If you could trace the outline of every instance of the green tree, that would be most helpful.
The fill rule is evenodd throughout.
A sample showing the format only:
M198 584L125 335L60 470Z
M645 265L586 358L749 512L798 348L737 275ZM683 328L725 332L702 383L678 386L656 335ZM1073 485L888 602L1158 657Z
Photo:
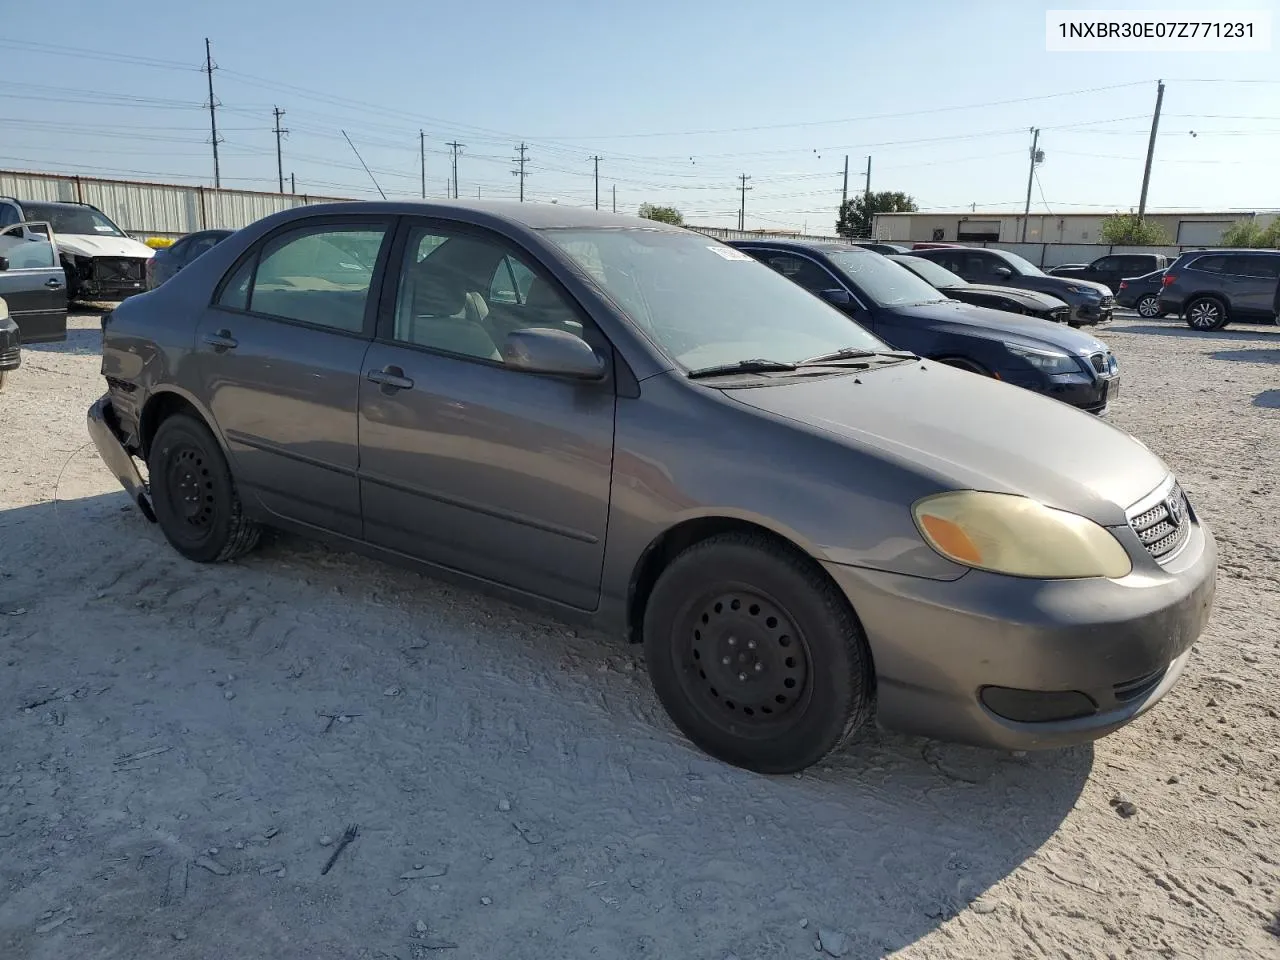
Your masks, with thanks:
M647 203L642 203L639 208L638 213L640 217L683 227L684 221L683 217L678 209L672 206L663 206Z
M867 194L857 194L852 198L845 201L839 208L836 231L839 236L854 238L864 238L872 236L874 214L881 213L916 212L919 208L912 197L900 191L884 191Z
M1103 220L1100 232L1100 239L1105 243L1117 245L1145 246L1162 245L1170 243L1168 236L1160 225L1150 222L1133 214L1116 214Z
M1222 235L1221 242L1223 246L1247 248L1280 248L1280 216L1265 228L1260 228L1253 219L1237 221Z

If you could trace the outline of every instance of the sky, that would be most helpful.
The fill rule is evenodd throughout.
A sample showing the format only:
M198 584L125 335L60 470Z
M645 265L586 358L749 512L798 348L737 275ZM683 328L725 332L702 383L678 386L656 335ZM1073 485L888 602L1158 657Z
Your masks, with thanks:
M1042 130L1032 212L1124 211L1137 206L1158 78L1167 82L1147 206L1150 210L1280 209L1280 40L1269 53L1046 53L1046 9L1204 10L1213 3L927 0L903 3L712 0L634 4L492 0L483 4L405 0L143 4L122 15L117 5L67 0L56 7L0 1L0 167L196 184L213 181L204 39L212 44L222 186L272 191L278 188L272 107L284 109L283 168L301 193L360 198L378 195L344 133L388 196L417 197L422 192L419 130L425 143L426 195L443 198L450 186L452 141L457 142L458 192L462 197L515 198L517 147L527 144L525 199L593 206L598 162L600 208L633 213L642 202L675 205L691 224L731 226L736 223L746 174L745 226L832 233L848 160L848 193L862 191L869 156L871 189L906 191L922 210L1021 211L1025 199L1031 126ZM1231 8L1268 10L1280 29L1280 0L1235 0Z

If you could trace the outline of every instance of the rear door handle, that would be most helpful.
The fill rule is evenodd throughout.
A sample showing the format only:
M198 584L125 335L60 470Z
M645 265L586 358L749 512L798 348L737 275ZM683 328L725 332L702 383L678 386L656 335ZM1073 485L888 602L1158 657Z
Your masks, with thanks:
M47 288L56 289L63 287L63 282L53 278L49 278L44 284Z
M220 351L232 349L238 347L238 342L231 334L229 330L223 329L214 334L206 334L203 338L203 342L211 346Z
M366 376L367 380L380 385L388 391L413 389L414 381L404 375L404 371L399 366L389 365L380 370L370 370Z

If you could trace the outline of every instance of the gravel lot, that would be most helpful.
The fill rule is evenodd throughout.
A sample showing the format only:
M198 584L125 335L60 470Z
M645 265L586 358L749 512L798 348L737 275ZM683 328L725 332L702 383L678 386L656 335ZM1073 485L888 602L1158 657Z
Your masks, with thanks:
M1244 325L1201 336L1172 321L1122 319L1100 332L1121 357L1124 391L1111 416L1169 462L1219 538L1222 560L1216 613L1181 684L1148 716L1092 747L1026 755L992 753L873 733L803 777L763 778L721 765L696 752L670 726L650 690L637 649L381 564L280 536L238 564L204 568L182 561L127 501L88 443L83 411L99 393L97 316L75 316L68 343L30 347L0 401L0 958L11 960L138 958L641 958L773 960L817 955L909 958L1280 957L1280 535L1280 329ZM360 831L326 875L320 871L350 823Z

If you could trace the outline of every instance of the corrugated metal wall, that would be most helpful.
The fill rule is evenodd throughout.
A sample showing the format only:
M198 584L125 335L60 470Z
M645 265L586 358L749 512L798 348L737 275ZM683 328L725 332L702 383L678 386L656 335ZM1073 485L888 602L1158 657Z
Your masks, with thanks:
M197 230L215 227L237 229L278 211L312 203L339 201L347 198L278 194L86 177L0 170L0 195L29 200L87 202L99 208L133 236L176 237Z

